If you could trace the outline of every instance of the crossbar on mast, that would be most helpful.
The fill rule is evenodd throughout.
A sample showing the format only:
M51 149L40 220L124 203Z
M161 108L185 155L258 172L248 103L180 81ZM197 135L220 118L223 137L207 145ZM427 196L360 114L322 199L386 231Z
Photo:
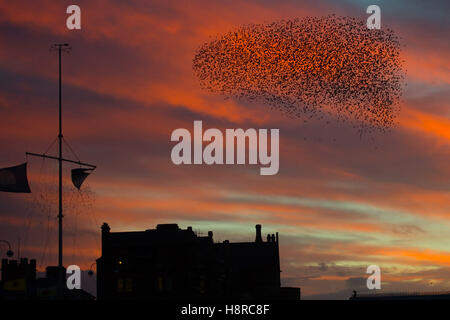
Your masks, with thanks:
M64 162L67 162L77 164L82 166L86 166L91 168L95 170L96 166L91 164L85 163L78 161L67 159L62 158L61 160ZM57 160L59 160L59 158L54 156L50 156L45 154L40 154L36 153L26 152L26 155L29 155L39 157L52 159Z

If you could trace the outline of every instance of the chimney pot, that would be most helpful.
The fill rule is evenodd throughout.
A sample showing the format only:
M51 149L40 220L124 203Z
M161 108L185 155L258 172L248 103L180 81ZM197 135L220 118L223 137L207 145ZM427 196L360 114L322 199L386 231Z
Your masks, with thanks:
M110 228L108 224L107 223L103 223L102 227L101 228L102 232L104 233L108 233L110 232Z
M261 226L262 225L258 224L255 226L256 230L256 235L255 242L262 242L261 230Z

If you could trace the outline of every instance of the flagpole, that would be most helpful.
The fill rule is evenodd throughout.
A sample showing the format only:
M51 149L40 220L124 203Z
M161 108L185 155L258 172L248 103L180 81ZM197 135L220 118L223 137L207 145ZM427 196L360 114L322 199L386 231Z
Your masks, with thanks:
M59 90L59 129L58 140L59 144L58 157L35 153L26 152L27 155L37 156L37 157L53 159L58 161L59 169L59 206L57 218L58 218L58 270L57 293L59 299L64 299L65 275L63 271L63 205L62 170L62 166L63 162L67 162L86 166L91 168L85 170L93 170L97 167L94 165L63 158L62 145L63 141L62 118L62 52L69 52L71 48L66 42L62 44L55 44L51 46L50 51L58 51L58 62L59 84L58 82ZM78 189L82 182L78 185L74 184Z
M62 130L62 117L61 113L62 109L62 96L61 73L61 49L62 45L58 45L59 71L59 133L58 137L59 143L59 157L58 161L59 165L59 205L58 222L59 238L58 244L59 248L58 253L58 267L59 271L58 284L58 292L59 298L63 298L63 238L62 234L63 230L62 219L63 219L62 208L62 137L63 139Z
M59 132L58 136L59 146L59 154L58 158L59 170L59 199L58 222L58 281L57 285L58 297L63 300L64 296L64 292L63 288L64 284L63 261L63 220L62 189L62 164L63 160L62 153L62 143L63 139L62 122L62 83L61 60L61 54L63 50L68 51L70 46L66 43L64 44L56 44L55 46L58 50L59 79Z

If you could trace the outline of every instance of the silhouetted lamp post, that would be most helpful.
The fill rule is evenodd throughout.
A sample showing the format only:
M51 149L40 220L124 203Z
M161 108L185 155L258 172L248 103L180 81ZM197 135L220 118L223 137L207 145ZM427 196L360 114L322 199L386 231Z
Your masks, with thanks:
M9 248L7 252L6 253L7 257L10 258L12 257L14 253L13 252L11 249L11 247L10 243L6 240L0 240L0 242L3 242L7 244Z
M96 266L96 262L95 262L93 263L92 263L88 272L88 275L91 276L95 273L94 272L92 269L95 264Z

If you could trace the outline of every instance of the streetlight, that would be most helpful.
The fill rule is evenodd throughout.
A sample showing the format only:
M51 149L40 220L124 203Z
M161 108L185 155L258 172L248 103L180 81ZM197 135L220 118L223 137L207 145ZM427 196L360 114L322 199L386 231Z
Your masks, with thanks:
M11 249L11 247L10 243L6 240L0 240L0 242L3 242L7 244L9 248L7 252L6 253L7 257L10 258L12 257L14 253L13 252Z
M88 275L91 276L95 273L94 272L92 269L95 263L96 266L96 262L95 262L93 263L92 263L88 272Z

